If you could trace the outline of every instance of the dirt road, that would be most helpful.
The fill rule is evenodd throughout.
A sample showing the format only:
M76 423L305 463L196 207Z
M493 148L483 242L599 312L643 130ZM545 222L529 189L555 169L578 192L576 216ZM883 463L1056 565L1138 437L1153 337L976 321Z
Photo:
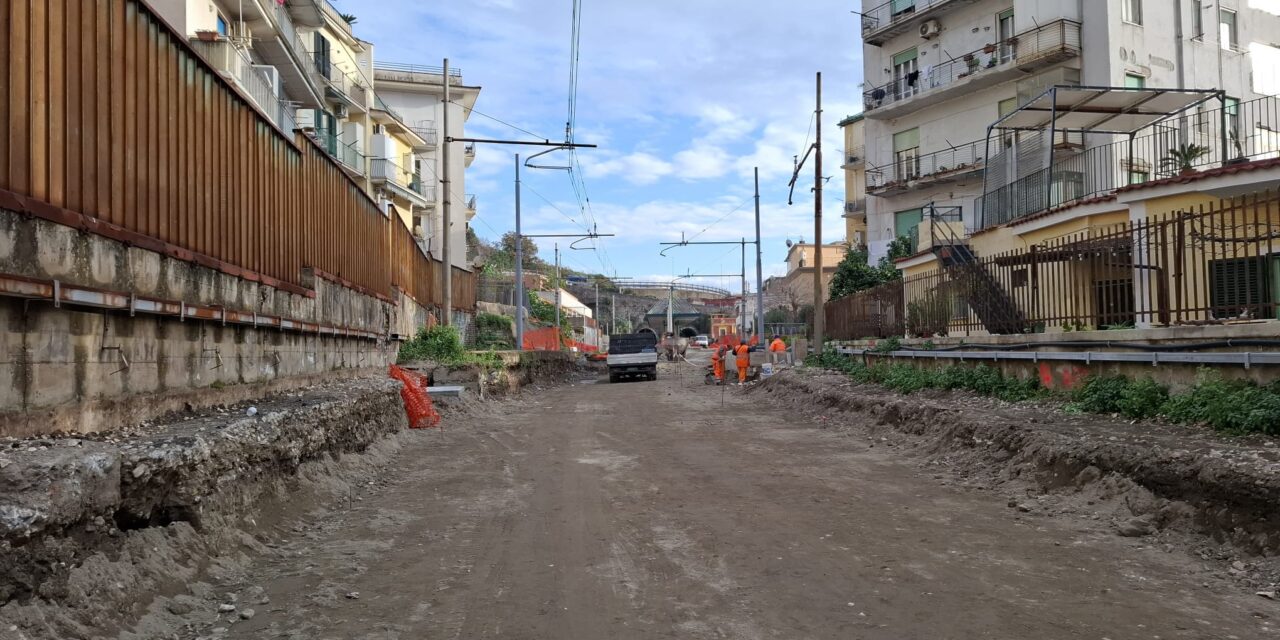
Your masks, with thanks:
M337 639L499 638L538 639L673 638L1059 639L1273 638L1275 603L1231 588L1188 554L1117 536L1088 518L1046 518L1010 510L1003 495L956 487L865 436L835 433L739 395L701 384L700 372L689 366L679 378L665 365L657 383L582 384L529 395L436 431L415 433L396 465L350 509L314 512L296 531L289 530L239 583L217 587L239 592L238 606L255 608L253 619L209 626L201 637ZM251 587L265 588L266 598L247 595Z

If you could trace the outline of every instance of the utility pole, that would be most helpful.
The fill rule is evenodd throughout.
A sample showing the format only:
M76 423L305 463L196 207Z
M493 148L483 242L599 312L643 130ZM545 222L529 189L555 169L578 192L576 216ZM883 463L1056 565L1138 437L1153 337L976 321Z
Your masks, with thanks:
M746 328L748 315L747 308L747 300L749 288L746 276L746 270L745 253L746 241L744 236L741 241L741 271L742 275L740 280L741 288L741 308L740 321L741 325L740 336L746 336L747 333Z
M762 260L760 214L759 172L757 166L754 171L755 191L755 217L756 245L756 299L757 303L756 318L756 333L763 336L764 326L764 316L762 282Z
M555 276L556 280L555 285L555 326L557 338L557 350L562 349L561 312L561 280L560 255L558 247L558 243L554 243L555 257Z
M816 73L815 148L814 230L815 244L814 269L814 333L813 340L815 352L820 355L823 351L825 320L823 287L822 238L823 182L821 141L822 129L822 85L821 72Z
M611 294L611 312L610 335L616 334L616 294Z
M600 337L601 325L601 308L599 294L599 280L596 278L595 285L595 291L594 312L596 323L596 345L598 351L601 345Z
M524 311L527 302L524 290L523 273L523 252L521 232L521 197L520 174L520 156L517 152L515 156L515 267L516 315L516 351L522 351L525 324Z
M443 194L442 234L443 238L442 256L444 265L443 284L444 315L443 324L447 326L452 324L453 297L452 286L451 239L451 217L450 142L449 119L450 104L449 61L446 57L443 62L443 100L442 119L445 141L442 152L443 169L441 175Z

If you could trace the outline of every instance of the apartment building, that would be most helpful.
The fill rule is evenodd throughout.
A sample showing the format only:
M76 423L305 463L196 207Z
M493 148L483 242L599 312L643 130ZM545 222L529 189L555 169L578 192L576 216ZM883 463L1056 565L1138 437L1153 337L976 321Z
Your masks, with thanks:
M990 224L979 212L988 160L1000 154L1019 153L1047 145L1017 144L1026 133L1001 133L989 141L987 127L1054 85L1074 85L1129 88L1220 89L1226 92L1219 109L1239 112L1241 104L1276 92L1280 18L1249 0L1155 2L1151 0L1048 2L1025 0L865 0L862 10L868 245L873 261L883 255L894 236L918 236L929 210L957 233L967 234ZM1076 152L1115 141L1115 137L1058 131L1053 148ZM1060 183L1045 189L1056 190L1059 205L1094 190L1076 186L1085 177L1060 172ZM1159 159L1125 158L1124 182L1154 178ZM1206 103L1196 106L1206 120L1216 104Z
M815 256L818 248L815 244L802 242L790 244L787 256L787 273L783 276L770 277L766 280L763 287L767 308L796 308L814 303ZM849 246L841 242L822 245L822 273L824 292L828 289L837 267L849 250Z
M474 143L453 143L449 162L450 190L445 194L440 182L445 173L443 147L448 138L463 138L465 125L478 98L481 87L466 84L461 71L455 68L449 70L450 104L444 104L444 68L436 66L382 62L376 62L373 71L374 85L382 108L396 112L411 131L424 141L425 146L403 162L413 162L413 174L422 176L428 186L422 193L426 201L424 206L415 209L411 228L426 251L439 258L445 236L443 226L443 203L446 195L450 198L452 230L448 233L452 247L465 247L466 226L476 213L476 197L466 192L465 171L474 161L476 151ZM451 261L458 267L467 267L465 252L457 251L451 254ZM445 108L449 108L449 132L442 131Z
M861 113L843 119L838 124L843 132L844 152L842 167L845 179L845 191L843 213L845 224L845 243L853 249L867 250L866 174L864 133L865 119Z
M375 46L357 37L347 19L326 0L152 0L157 12L179 31L187 34L193 46L261 109L284 132L305 131L389 215L395 215L418 237L421 248L433 257L442 258L443 240L439 181L442 171L441 136L436 127L442 107L440 70L404 65L386 65L387 69L410 70L385 83L386 99L375 91ZM462 136L465 120L478 95L479 87L458 86L452 113L452 136ZM474 196L454 196L456 214L451 247L465 247L466 224L476 212ZM463 193L463 173L474 157L474 145L459 145L452 172L456 192ZM464 250L454 251L454 266L468 267ZM462 85L460 74L454 74L455 83Z

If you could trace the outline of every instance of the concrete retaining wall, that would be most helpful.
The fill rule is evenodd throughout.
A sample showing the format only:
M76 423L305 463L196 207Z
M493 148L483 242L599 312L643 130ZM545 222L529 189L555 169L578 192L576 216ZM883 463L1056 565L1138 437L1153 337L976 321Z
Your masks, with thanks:
M309 290L288 291L134 247L75 229L0 209L0 274L56 281L139 296L147 296L369 332L382 338L346 337L97 309L0 296L0 435L24 436L63 432L95 432L142 421L169 410L222 403L250 393L226 390L251 383L258 394L370 369L383 369L394 360L398 345L394 335L411 335L426 323L430 311L402 294L392 303L319 276L308 277ZM467 314L456 314L466 327Z

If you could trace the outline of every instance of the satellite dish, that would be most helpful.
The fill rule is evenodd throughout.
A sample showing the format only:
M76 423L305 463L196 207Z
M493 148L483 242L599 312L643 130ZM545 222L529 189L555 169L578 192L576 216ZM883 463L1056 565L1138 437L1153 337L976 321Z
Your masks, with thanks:
M787 241L786 239L786 246L789 248L793 246L793 245L792 241L788 239Z

